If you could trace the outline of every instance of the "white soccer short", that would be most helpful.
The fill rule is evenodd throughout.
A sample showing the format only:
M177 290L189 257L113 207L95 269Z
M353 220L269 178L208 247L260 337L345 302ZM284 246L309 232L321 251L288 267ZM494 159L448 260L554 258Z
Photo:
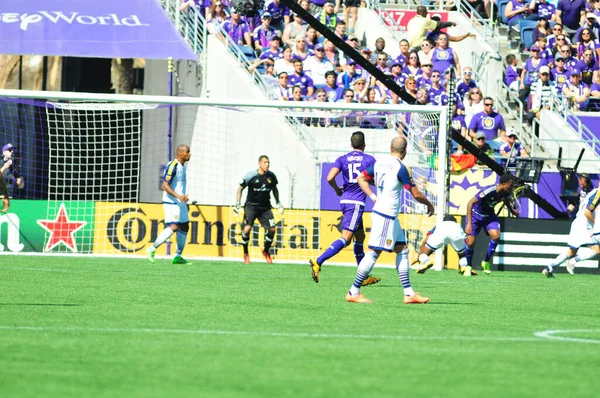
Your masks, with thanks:
M591 238L592 242L592 246L599 245L600 245L600 233L595 233Z
M374 250L381 250L389 252L393 252L396 243L400 243L404 244L406 240L404 232L401 227L398 219L374 212L371 212L371 228L368 247Z
M163 203L164 212L165 216L165 225L172 224L179 224L189 222L188 212L188 208L186 203L180 202L176 204Z
M590 237L591 231L588 226L587 220L581 218L577 218L572 222L567 243L569 247L576 249L583 246L588 246L593 243Z
M428 238L426 245L430 249L434 251L446 244L450 244L458 254L466 250L466 242L465 244L466 235L462 228L457 223L445 221L438 226L436 226L434 231Z

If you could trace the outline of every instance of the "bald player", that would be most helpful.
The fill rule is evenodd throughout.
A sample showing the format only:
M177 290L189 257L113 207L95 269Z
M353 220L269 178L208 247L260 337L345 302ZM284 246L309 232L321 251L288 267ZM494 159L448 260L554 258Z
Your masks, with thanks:
M176 232L176 254L172 261L173 264L183 264L187 265L192 264L181 256L183 250L185 246L189 229L188 202L189 198L187 194L186 173L185 163L190 160L191 154L189 146L180 144L177 148L177 154L176 158L168 163L164 171L162 184L163 196L162 200L165 217L165 228L158 236L155 242L147 250L148 259L151 263L155 263L155 253L157 248L171 237Z

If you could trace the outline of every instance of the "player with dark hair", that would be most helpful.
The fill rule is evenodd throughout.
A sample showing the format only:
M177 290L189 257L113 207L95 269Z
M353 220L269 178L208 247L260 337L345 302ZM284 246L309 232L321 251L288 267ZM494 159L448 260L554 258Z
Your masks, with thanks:
M468 264L465 268L464 275L469 277L472 273L472 261L475 241L478 234L484 227L486 232L491 238L486 254L485 258L481 263L482 268L486 274L490 274L490 261L499 243L500 233L500 227L499 220L494 211L494 207L500 202L504 202L505 206L517 217L520 213L510 205L509 198L514 186L514 178L509 174L505 174L501 176L499 184L482 190L475 195L467 204L467 224L465 230L467 237L466 242L467 246L466 251L467 262Z
M553 272L554 268L559 266L567 260L569 260L566 269L569 274L574 275L575 264L580 261L584 261L590 259L595 256L595 252L590 252L583 255L578 254L578 248L583 247L592 246L593 243L592 234L593 223L586 217L585 212L589 201L596 195L597 189L594 189L591 179L587 174L578 174L578 182L581 189L579 193L579 203L569 204L567 208L567 213L572 213L578 208L576 216L571 225L568 241L567 242L568 248L566 252L561 254L548 266L541 271L543 275L550 278L554 277Z
M434 265L430 260L429 256L434 252L442 247L446 244L450 244L458 254L459 260L459 272L464 273L468 264L466 256L466 242L465 244L466 235L462 228L457 222L456 218L451 215L446 215L443 220L442 224L434 227L426 236L421 245L418 259L421 267L417 270L417 273L424 273ZM472 273L476 272L471 270Z
M275 221L271 208L270 195L272 191L280 214L283 215L284 209L279 200L279 193L277 187L278 182L275 174L269 170L270 164L269 158L265 155L260 155L258 162L258 169L248 172L241 182L236 194L236 204L234 208L234 214L238 215L241 208L241 198L243 190L248 186L248 192L244 209L244 227L241 235L244 252L244 263L249 265L250 261L248 248L249 242L249 235L255 220L258 219L260 223L266 231L264 245L262 253L269 265L273 262L269 252L276 232Z
M357 183L357 179L361 172L373 164L375 160L373 156L363 153L366 146L364 132L357 131L352 134L350 141L353 150L348 153L337 158L327 177L327 181L340 198L340 205L342 213L341 237L335 241L315 260L310 260L313 280L318 283L321 267L324 262L337 254L354 240L354 253L358 265L364 256L363 243L365 239L362 218L365 205L366 195ZM371 276L364 281L362 285L369 285L379 282L380 278ZM343 186L339 187L336 182L336 176L341 173L343 180Z
M190 147L186 145L179 145L177 148L177 154L176 159L170 161L166 166L161 187L163 190L163 196L162 200L165 217L165 229L161 231L156 240L147 250L148 259L151 263L155 263L155 253L157 248L171 237L176 232L176 254L172 261L173 264L181 264L188 265L192 263L184 259L181 255L185 246L189 229L188 202L189 198L187 194L186 173L185 163L190 160L191 156Z

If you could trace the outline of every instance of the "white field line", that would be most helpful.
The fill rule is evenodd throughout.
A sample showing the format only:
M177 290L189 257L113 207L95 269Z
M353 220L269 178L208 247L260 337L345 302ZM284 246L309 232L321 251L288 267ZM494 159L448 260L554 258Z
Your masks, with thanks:
M598 329L593 330L589 329L577 329L575 330L550 330L538 332L534 333L534 336L547 339L553 341L570 342L592 344L600 344L600 340L595 339L577 338L573 337L557 336L558 334L577 333L598 333L600 336L600 330Z
M217 336L247 336L277 338L301 338L342 339L369 340L410 341L440 341L491 342L540 342L557 341L583 343L600 343L600 340L593 340L570 338L561 338L551 334L557 332L569 332L567 331L554 331L536 332L533 337L491 336L487 337L467 336L425 336L391 335L347 334L304 332L278 332L256 331L237 331L194 329L131 328L104 328L57 326L22 326L0 325L0 331L16 331L62 333L101 333L124 334L167 334Z

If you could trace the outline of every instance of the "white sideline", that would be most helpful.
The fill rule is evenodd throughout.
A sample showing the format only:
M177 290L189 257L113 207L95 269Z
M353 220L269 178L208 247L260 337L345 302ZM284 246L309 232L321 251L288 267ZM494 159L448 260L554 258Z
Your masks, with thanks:
M591 344L600 344L600 340L570 337L556 336L556 334L575 333L596 333L600 334L600 329L576 329L574 330L550 330L538 332L534 333L534 336L551 340L556 341L569 342L573 342Z
M301 338L344 339L373 340L420 341L440 341L491 342L543 342L556 341L582 343L600 343L600 340L592 340L552 336L553 333L578 332L600 332L596 330L550 331L538 332L534 333L534 337L520 337L498 336L493 337L461 336L424 336L390 335L346 334L304 332L306 333L292 332L241 331L190 329L133 328L105 328L58 326L22 326L0 325L0 331L60 332L105 333L134 333L157 334L204 335L274 337Z

